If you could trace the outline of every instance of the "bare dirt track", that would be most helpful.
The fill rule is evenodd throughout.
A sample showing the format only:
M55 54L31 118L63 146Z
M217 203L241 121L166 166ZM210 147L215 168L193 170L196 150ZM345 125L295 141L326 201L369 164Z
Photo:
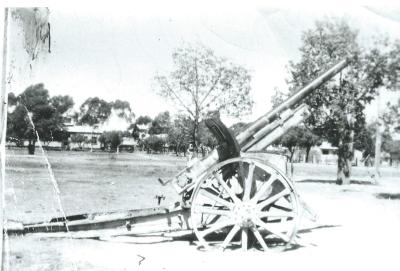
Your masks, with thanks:
M49 238L44 234L20 236L9 236L6 242L6 270L230 270L259 269L300 270L358 270L362 268L369 270L395 270L399 267L397 258L400 241L400 201L397 196L400 192L400 169L383 168L380 185L370 185L369 170L360 167L353 170L355 183L347 186L334 185L336 167L304 164L295 164L294 178L300 195L319 215L316 224L305 220L305 226L320 227L300 234L305 246L281 253L264 253L256 251L243 252L239 251L211 252L199 251L195 243L181 241L151 244L133 244L126 240L103 241L87 239ZM112 155L105 153L49 152L48 156L61 192L61 200L63 208L67 214L152 207L157 205L156 195L166 195L163 205L171 204L180 199L171 186L161 187L157 181L158 176L167 180L185 166L185 159L169 155L149 155L140 153ZM60 208L43 158L39 152L34 156L27 156L26 152L7 150L6 218L26 222L45 220L60 215Z

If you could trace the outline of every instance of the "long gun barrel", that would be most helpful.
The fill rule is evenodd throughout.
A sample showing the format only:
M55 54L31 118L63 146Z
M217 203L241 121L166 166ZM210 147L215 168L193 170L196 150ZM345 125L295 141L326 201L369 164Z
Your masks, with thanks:
M350 60L347 58L338 63L327 71L325 72L306 86L295 93L291 96L285 101L281 104L269 112L258 119L242 132L236 138L243 151L245 151L249 149L266 135L269 133L267 126L269 124L280 115L283 111L288 110L295 106L310 94L316 89L329 80L345 68L349 64ZM261 129L262 130L266 131L262 134L260 134ZM258 138L255 138L255 135L258 135Z
M346 67L350 63L349 59L345 59L340 62L314 80L306 86L298 91L277 107L257 120L241 133L232 141L237 141L236 146L225 146L225 148L233 147L238 148L238 152L255 151L262 150L284 134L289 128L294 126L304 120L308 112L308 106L300 102L323 84L329 80ZM225 158L220 156L216 149L204 159L196 161L178 174L172 182L179 193L182 193L191 189L197 183L192 181L200 178L206 170ZM233 135L225 135L227 139ZM224 143L230 143L228 141Z

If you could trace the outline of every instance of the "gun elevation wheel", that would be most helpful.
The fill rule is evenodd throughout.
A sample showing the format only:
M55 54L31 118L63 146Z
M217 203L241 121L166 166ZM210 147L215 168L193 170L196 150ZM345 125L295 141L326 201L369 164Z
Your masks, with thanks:
M239 157L221 162L206 172L204 176L195 188L192 196L191 215L191 224L200 243L205 249L216 248L241 248L245 251L249 248L261 249L265 251L272 250L282 250L291 245L296 233L298 218L298 202L297 195L291 182L285 175L271 165L251 158L243 158Z

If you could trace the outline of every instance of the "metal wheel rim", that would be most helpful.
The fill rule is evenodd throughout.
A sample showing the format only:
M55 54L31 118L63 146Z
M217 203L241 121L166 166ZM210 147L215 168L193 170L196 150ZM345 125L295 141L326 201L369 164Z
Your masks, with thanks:
M281 251L287 249L292 243L297 231L299 212L299 207L297 194L292 183L284 174L269 163L257 159L240 157L224 161L216 165L207 171L194 189L191 201L192 205L190 222L198 240L201 246L207 250L216 247L219 249L225 249L233 246L237 241L238 234L242 250L247 250L249 243L249 235L252 239L254 245L265 251L271 251L270 243L264 238L269 237L278 237L284 243L278 249L275 246L273 250ZM240 165L247 165L247 171L244 182L243 192L241 196L236 195L237 191L232 194L233 186L224 182L221 178L221 170L225 165L243 163ZM272 230L268 220L278 215L270 213L268 208L275 208L276 202L285 200L290 203L291 209L287 214L282 213L280 222L286 214L285 222L291 221L290 229L283 233L276 229ZM227 216L227 221L223 221L208 228L200 228L198 224L195 220L199 218L199 213L202 215L212 213L216 216ZM215 198L215 194L212 196L204 189L204 183L211 179L217 182L223 192L222 193L228 194L228 199L219 196L220 199ZM204 194L210 197L220 205L227 205L225 206L211 206L204 204L199 206L199 194ZM213 242L206 240L206 236L224 229L228 229L226 233L222 233L224 240ZM266 192L266 186L275 186L280 183L283 187L281 193L272 194L262 199ZM258 174L261 171L270 175L257 185L257 180L254 174L257 169ZM253 185L257 188L254 192L250 192ZM226 182L230 182L236 177L232 177ZM268 180L277 177L272 182ZM245 191L247 187L251 188ZM231 189L230 193L227 189ZM249 175L252 170L251 176Z

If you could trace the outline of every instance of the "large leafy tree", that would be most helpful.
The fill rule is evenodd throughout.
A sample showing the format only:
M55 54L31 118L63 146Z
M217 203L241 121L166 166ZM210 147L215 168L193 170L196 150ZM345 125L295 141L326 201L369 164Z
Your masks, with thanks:
M99 138L100 143L102 144L105 149L109 149L108 148L112 151L117 151L118 148L121 144L123 140L123 133L120 131L107 131L109 132L104 132Z
M117 113L118 117L123 118L129 121L132 121L133 116L134 118L134 113L133 113L129 102L118 99L111 103L111 108Z
M379 128L379 122L374 122L369 124L361 131L357 135L355 138L354 143L355 150L356 149L363 151L363 156L366 157L368 156L373 157L375 156L376 132L378 126ZM382 144L381 142L382 149L386 152L390 153L392 148L393 142L390 129L386 126L382 133L381 132L381 136Z
M52 106L56 109L58 113L63 114L64 114L70 109L74 106L74 102L72 97L68 95L57 95L59 96L54 96L50 98L50 102Z
M193 142L198 145L199 140L198 133L200 120L210 111L219 111L225 114L236 117L250 113L253 102L250 97L250 83L251 77L248 71L240 65L233 64L225 58L217 56L211 49L203 46L193 46L189 45L175 50L172 56L174 67L170 74L166 75L159 75L155 76L156 87L158 94L174 102L175 105L189 116L193 122L192 137Z
M288 96L277 88L275 88L274 91L274 93L271 98L272 108L275 108L281 104L287 97Z
M398 132L400 132L400 98L397 102L397 103L390 105L389 103L385 113L383 115L383 121L385 125L386 129L394 130Z
M136 124L139 125L146 125L152 122L152 118L146 115L144 116L139 116L136 120Z
M186 151L190 143L191 139L190 133L191 131L192 122L189 117L183 114L180 114L174 117L172 128L168 131L168 144L174 149L177 156L181 152L185 155L186 155Z
M309 162L309 157L310 151L313 146L320 145L322 142L320 137L312 132L311 130L304 126L299 126L297 127L298 131L298 146L305 149L306 151L306 162Z
M297 147L304 148L306 151L306 161L308 162L309 158L309 154L312 147L321 144L321 140L319 136L315 135L311 130L304 126L301 125L293 127L279 139L273 143L279 144L287 148L289 152L289 161L291 162L293 158L294 153Z
M289 155L288 158L290 162L292 162L293 156L295 151L298 146L299 131L298 127L295 127L291 129L286 133L276 142L274 143L284 146L289 151Z
M80 112L79 123L82 124L86 124L91 126L94 125L99 124L103 122L108 119L111 113L112 104L104 100L97 97L89 97L80 107Z
M374 97L378 88L384 84L387 73L387 56L380 51L378 47L365 51L360 47L357 41L357 31L351 28L345 21L335 19L316 22L315 27L303 33L300 50L301 56L299 62L289 62L289 77L288 82L292 92L306 85L306 83L317 77L320 73L347 57L351 57L351 63L340 75L317 89L306 101L310 108L310 116L305 123L312 129L314 133L325 138L333 145L338 147L338 170L337 183L342 184L350 183L351 167L351 161L353 153L353 145L354 135L358 133L365 128L365 121L364 108Z
M168 133L171 128L172 122L171 124L171 119L170 115L168 111L166 111L158 114L151 123L151 126L149 130L149 134L168 134Z
M14 105L15 109L8 115L7 132L7 138L13 140L20 144L25 140L28 140L30 146L34 146L39 136L41 140L45 142L54 141L63 141L66 137L66 133L63 128L63 121L62 114L74 105L71 97L64 100L69 100L67 104L62 104L54 102L56 99L50 98L48 91L42 83L30 86L16 98L15 95L10 93L10 105Z
M388 58L388 65L387 84L389 89L394 90L400 90L400 39L397 39L397 40L393 42L387 56ZM399 107L400 105L400 99L398 105Z

